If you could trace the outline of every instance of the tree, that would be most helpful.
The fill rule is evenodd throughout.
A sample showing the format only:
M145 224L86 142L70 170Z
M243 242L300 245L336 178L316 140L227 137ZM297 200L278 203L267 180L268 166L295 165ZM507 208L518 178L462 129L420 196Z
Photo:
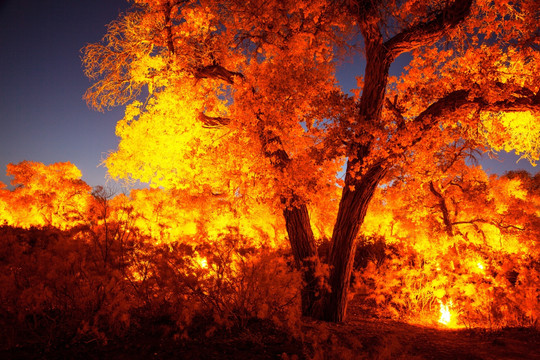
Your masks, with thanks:
M416 167L422 174L406 174L410 167L401 169L401 174L389 185L378 189L372 201L362 232L365 239L358 258L363 260L360 266L365 268L356 280L357 288L376 302L379 310L388 315L410 316L415 321L432 320L433 305L453 303L454 319L466 324L496 323L510 325L522 321L520 326L536 321L538 305L537 276L538 270L537 241L539 233L538 192L535 188L535 179L526 172L511 172L503 176L487 175L480 166L467 165L464 157L435 166L431 163ZM376 251L378 243L369 240L385 237L387 251Z
M220 1L136 0L132 9L110 24L102 42L84 48L85 74L95 82L85 95L87 102L99 110L118 105L126 105L125 117L116 126L121 145L106 161L112 176L135 178L168 188L179 188L194 193L227 196L232 200L272 202L282 210L291 247L298 268L303 269L305 286L302 292L302 314L330 321L341 321L345 317L355 241L375 190L384 178L395 176L394 166L432 161L439 149L462 140L477 149L514 150L534 162L540 155L538 143L540 102L538 4L527 0L510 3L504 0L358 1L319 0L315 1ZM331 238L328 278L322 272L309 213L318 203L337 210ZM363 78L359 77L355 96L349 96L338 87L335 75L339 59L348 52L359 52L367 59ZM389 69L396 58L409 51L414 58L400 78L389 77ZM335 177L346 162L345 182Z
M47 165L37 162L23 161L17 164L7 164L7 176L13 176L11 183L16 188L12 191L4 190L0 191L0 200L7 204L4 211L6 212L5 218L9 225L25 227L38 226L52 226L65 229L81 224L85 221L85 217L90 200L90 187L81 178L82 174L76 166L68 162Z

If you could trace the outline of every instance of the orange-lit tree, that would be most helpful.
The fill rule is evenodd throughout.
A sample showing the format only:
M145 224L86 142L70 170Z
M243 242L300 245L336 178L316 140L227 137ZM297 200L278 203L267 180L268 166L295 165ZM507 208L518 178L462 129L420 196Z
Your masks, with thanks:
M47 165L37 162L23 161L18 164L7 164L7 175L14 178L11 182L15 189L11 191L5 189L0 191L0 209L4 208L0 213L8 225L27 228L33 226L52 226L62 229L66 229L84 223L88 207L91 200L90 187L81 178L82 174L76 166L68 162Z
M382 178L394 176L393 167L406 161L410 165L435 161L439 149L464 140L475 149L515 150L525 157L537 161L540 102L538 5L532 1L479 0L263 1L219 1L135 0L133 8L110 24L102 42L84 48L85 73L95 82L84 97L97 109L126 104L125 117L117 124L117 134L121 139L118 150L110 155L106 163L112 176L150 181L154 186L182 189L194 195L221 196L247 204L253 201L266 201L281 209L297 267L303 269L305 285L302 295L302 314L330 321L344 320L356 238L373 195ZM309 209L323 203L333 225L328 275L321 270ZM339 58L348 51L359 52L366 58L366 69L358 69L358 86L351 97L338 88L335 73ZM413 59L400 78L390 78L389 68L398 56L412 52ZM345 182L335 177L346 162Z
M439 162L421 165L416 163L417 174L409 174L411 166L402 167L389 186L377 190L364 223L363 235L369 239L384 237L387 251L376 252L378 243L364 242L357 257L362 271L356 281L359 291L377 303L379 313L399 317L406 317L415 322L429 322L434 320L433 312L438 310L438 302L454 304L453 325L484 326L519 326L534 324L538 316L538 285L538 266L534 265L538 260L538 208L539 202L537 182L540 174L532 178L527 172L513 172L501 177L489 176L478 166L467 165L465 161L471 157L464 143L451 146L453 157L444 155L444 150L438 154Z

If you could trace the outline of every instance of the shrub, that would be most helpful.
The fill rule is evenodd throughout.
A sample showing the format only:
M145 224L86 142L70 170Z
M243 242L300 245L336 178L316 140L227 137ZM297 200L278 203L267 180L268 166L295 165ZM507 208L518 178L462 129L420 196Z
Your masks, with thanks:
M200 330L200 323L194 319L204 318L204 332L209 336L217 329L245 325L251 318L270 320L281 326L294 326L300 318L298 293L301 281L299 275L290 269L287 255L277 250L252 246L252 241L239 235L234 229L212 241L205 241L205 236L156 245L153 239L138 234L136 229L125 229L123 223L109 223L106 232L103 224L63 231L53 228L16 229L5 226L0 227L0 299L0 324L7 349L23 344L50 348L64 344L96 342L102 344L112 339L121 339L131 332L149 326L155 331L178 338Z
M372 306L373 314L380 317L388 317L419 323L435 325L440 315L440 304L453 303L453 316L457 318L457 325L472 327L534 326L538 324L540 304L540 269L538 260L518 254L496 253L478 246L464 243L458 243L445 249L440 249L437 254L419 253L413 248L401 243L390 246L385 245L382 253L380 239L372 243L360 247L360 254L370 254L367 261L356 262L354 290L364 296L364 307L368 309ZM379 251L373 252L373 247Z

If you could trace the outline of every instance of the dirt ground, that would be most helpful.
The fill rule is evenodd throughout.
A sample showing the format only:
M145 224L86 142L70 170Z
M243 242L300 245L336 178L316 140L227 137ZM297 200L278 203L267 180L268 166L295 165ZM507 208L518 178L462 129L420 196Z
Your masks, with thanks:
M458 330L448 330L418 326L387 320L370 320L354 319L342 324L322 324L317 327L327 327L328 338L315 347L320 350L314 353L316 359L418 359L449 360L453 359L474 360L509 359L540 359L540 334L537 330L525 329L506 329L495 331L462 329Z
M325 323L306 319L298 330L296 339L286 332L276 329L270 322L254 321L243 328L233 329L206 337L203 331L199 335L193 334L190 341L175 341L160 330L150 329L131 335L121 343L112 341L106 347L95 343L62 346L47 350L37 347L25 346L0 353L0 359L116 359L120 360L137 359L145 360L156 359L283 359L290 360L312 359L316 360L381 359L485 360L498 359L540 359L540 331L532 329L505 329L497 330L473 329L447 330L439 328L417 326L391 320L367 319L359 315L352 304L347 322L340 324Z
M327 359L441 359L485 360L496 359L540 359L540 333L529 329L507 329L496 331L472 330L445 330L416 326L388 320L352 320L343 324L329 324L306 321L303 327L304 335L303 341L292 339L284 333L257 324L244 331L181 343L152 336L132 338L129 343L119 344L111 343L106 346L97 346L90 344L45 351L41 349L23 348L8 352L0 353L0 358L5 359L174 359L312 359L320 360Z

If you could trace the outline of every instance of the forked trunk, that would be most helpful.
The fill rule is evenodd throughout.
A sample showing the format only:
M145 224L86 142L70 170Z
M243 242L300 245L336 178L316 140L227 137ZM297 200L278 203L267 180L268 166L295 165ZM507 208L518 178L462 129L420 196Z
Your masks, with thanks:
M360 227L364 220L368 207L376 188L386 171L382 166L378 165L373 167L359 179L354 179L347 174L346 185L343 190L337 218L332 237L332 246L329 259L329 264L331 268L330 278L328 280L331 292L327 293L318 314L315 314L317 318L327 321L340 322L345 319L350 282L356 246L356 240Z
M367 211L368 206L378 184L387 170L380 165L373 167L357 180L348 174L347 176L332 237L332 246L329 258L329 263L331 271L327 284L331 290L326 292L322 286L322 278L318 271L320 263L306 205L304 204L288 207L283 211L290 242L297 268L301 269L305 283L301 292L302 300L302 315L326 321L339 322L344 320L346 313L348 293L356 245L355 240Z

